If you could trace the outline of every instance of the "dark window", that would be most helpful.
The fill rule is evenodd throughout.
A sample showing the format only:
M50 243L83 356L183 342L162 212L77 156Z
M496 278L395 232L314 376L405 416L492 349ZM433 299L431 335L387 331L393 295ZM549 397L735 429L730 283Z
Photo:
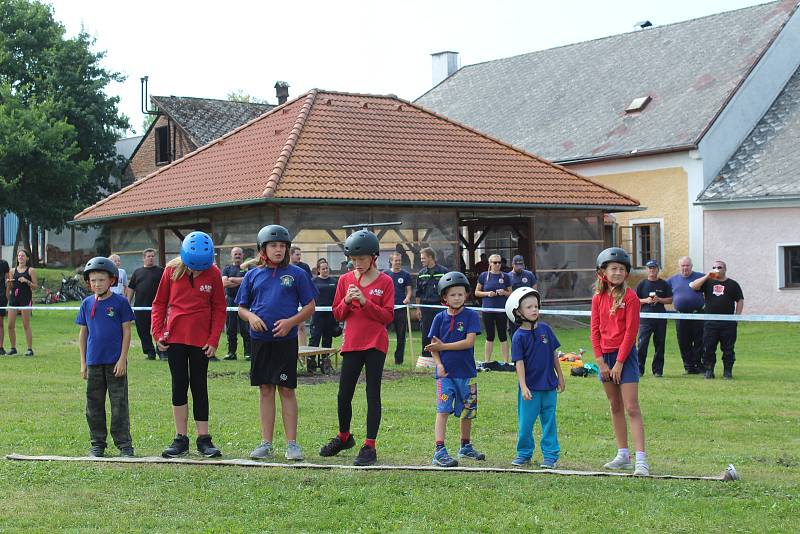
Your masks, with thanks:
M644 224L635 224L631 226L622 226L618 227L618 245L627 251L631 254L632 263L634 268L643 268L648 260L653 259L661 263L660 227L660 223L648 223Z
M785 287L800 287L800 246L793 246L789 247L784 247L784 265L785 271L784 273Z
M171 162L169 147L170 146L169 135L169 128L165 126L155 128L155 161L156 165L165 164Z

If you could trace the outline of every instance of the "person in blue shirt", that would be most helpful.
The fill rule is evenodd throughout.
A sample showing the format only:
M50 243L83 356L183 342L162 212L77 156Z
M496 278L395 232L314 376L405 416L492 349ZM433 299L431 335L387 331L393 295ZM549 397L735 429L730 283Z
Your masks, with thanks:
M290 460L303 460L302 449L297 443L297 402L295 391L297 385L298 325L305 322L313 314L318 293L311 279L303 269L289 263L289 251L291 240L288 230L281 225L269 225L262 228L257 235L259 254L259 267L249 270L243 279L236 297L240 317L249 323L251 346L250 377L251 385L260 388L259 408L262 442L249 456L255 459L269 459L274 453L272 444L275 421L275 394L277 389L281 399L281 410L287 446L284 457Z
M670 277L667 281L672 290L673 304L676 312L698 314L703 312L705 301L702 293L695 292L689 284L695 280L704 277L703 273L693 271L693 264L690 257L685 256L679 259L679 273ZM703 352L703 339L704 321L684 319L676 321L676 331L678 343L685 370L683 374L702 374L705 370L702 362Z
M515 255L512 260L512 270L508 273L511 283L511 287L512 291L522 287L529 287L538 290L538 277L531 271L525 269L525 262L523 256L519 255ZM513 338L513 335L517 328L515 321L509 321L508 326L509 336Z
M128 399L127 361L131 332L131 323L136 319L128 301L124 296L111 291L118 274L116 265L109 258L95 257L88 261L84 269L84 279L88 282L93 294L82 301L75 323L80 325L79 346L81 361L81 376L87 383L86 415L91 441L90 456L104 457L107 437L105 399L108 394L111 407L111 435L122 456L134 457L130 427Z
M494 370L513 371L514 367L510 362L509 349L507 339L507 323L506 316L502 311L496 312L482 311L483 320L486 331L486 336L483 367ZM480 274L475 289L475 296L481 298L482 308L498 309L503 310L507 297L511 292L511 281L509 275L501 270L501 256L493 253L489 258L489 270ZM504 362L503 364L498 364L493 361L493 352L495 331L500 342L501 352Z
M458 465L458 461L450 457L445 446L446 424L451 413L460 418L461 446L457 457L484 461L485 455L474 448L471 442L471 432L472 420L477 416L477 384L471 384L472 378L478 376L474 356L474 345L476 337L480 332L480 321L478 313L464 306L471 287L465 275L459 272L448 272L438 281L438 291L448 308L435 315L429 334L431 341L425 348L431 353L435 363L435 375L437 387L437 412L435 424L435 449L432 464L441 467L453 467Z
M390 256L391 268L384 272L391 277L394 285L394 306L406 306L411 302L412 294L412 275L407 271L402 268L403 253L395 252ZM395 307L393 325L396 336L396 346L394 356L394 361L397 366L403 364L407 329L407 309Z
M341 328L333 315L333 311L322 311L316 310L312 317L310 338L309 345L313 347L324 347L331 348L333 344L333 338L341 334ZM317 290L318 294L316 305L320 307L332 307L339 277L330 276L330 267L326 258L319 258L316 264L316 275L312 281ZM318 363L315 356L307 356L306 361L308 373L312 373L318 369L322 372L327 372L330 368L328 356L321 356Z
M538 322L541 296L535 289L524 287L514 291L508 299L505 308L508 318L518 324L519 328L515 333L512 341L514 358L519 385L518 392L518 435L516 456L511 464L517 466L522 466L530 463L535 449L533 430L536 419L540 420L542 431L540 443L543 459L540 468L554 469L561 453L557 435L556 416L557 392L562 393L566 388L556 351L561 344L548 324Z

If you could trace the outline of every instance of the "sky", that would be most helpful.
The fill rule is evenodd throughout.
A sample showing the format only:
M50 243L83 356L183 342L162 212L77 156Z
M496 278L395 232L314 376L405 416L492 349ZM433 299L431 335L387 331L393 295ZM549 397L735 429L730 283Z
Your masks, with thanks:
M143 0L121 2L113 0L50 0L56 19L65 25L69 37L82 29L95 38L95 51L106 51L103 67L127 75L126 82L109 85L106 92L120 97L119 110L127 115L135 133L142 133L141 76L149 76L149 94L219 98L237 90L276 104L274 85L279 80L290 83L290 99L316 88L349 92L393 94L412 102L431 87L431 53L447 50L459 52L459 61L462 66L632 31L637 22L647 20L658 26L758 4L760 0L565 0L546 2L538 0L405 0L401 1L359 0L284 2L272 1Z

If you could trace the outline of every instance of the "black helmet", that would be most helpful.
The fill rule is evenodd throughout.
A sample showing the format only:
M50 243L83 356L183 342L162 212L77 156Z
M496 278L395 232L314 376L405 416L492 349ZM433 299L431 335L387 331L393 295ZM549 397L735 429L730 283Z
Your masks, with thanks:
M598 270L606 267L609 262L616 262L622 264L626 267L627 272L631 272L631 263L629 255L622 248L616 247L612 247L604 250L597 256L596 267Z
M379 240L375 234L366 230L360 230L350 235L345 241L344 246L344 252L346 256L379 256Z
M452 287L462 286L466 288L467 292L471 291L471 286L469 281L463 273L457 271L453 271L447 273L441 277L438 283L438 292L440 296L448 289Z
M105 257L94 257L87 262L83 271L83 277L87 282L89 278L89 274L93 271L100 271L107 272L111 277L116 278L118 277L118 270L113 261Z
M288 248L291 244L291 238L287 229L280 225L273 224L264 227L257 233L257 246L260 251L266 243L275 242L282 242L286 244Z

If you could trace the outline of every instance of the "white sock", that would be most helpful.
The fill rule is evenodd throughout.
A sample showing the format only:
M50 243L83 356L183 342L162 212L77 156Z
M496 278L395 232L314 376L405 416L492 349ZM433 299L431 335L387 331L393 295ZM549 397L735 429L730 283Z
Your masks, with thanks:
M619 448L618 451L618 455L624 458L629 458L629 450L626 448Z
M643 451L636 451L635 455L636 459L637 462L644 461L646 461L646 453Z

